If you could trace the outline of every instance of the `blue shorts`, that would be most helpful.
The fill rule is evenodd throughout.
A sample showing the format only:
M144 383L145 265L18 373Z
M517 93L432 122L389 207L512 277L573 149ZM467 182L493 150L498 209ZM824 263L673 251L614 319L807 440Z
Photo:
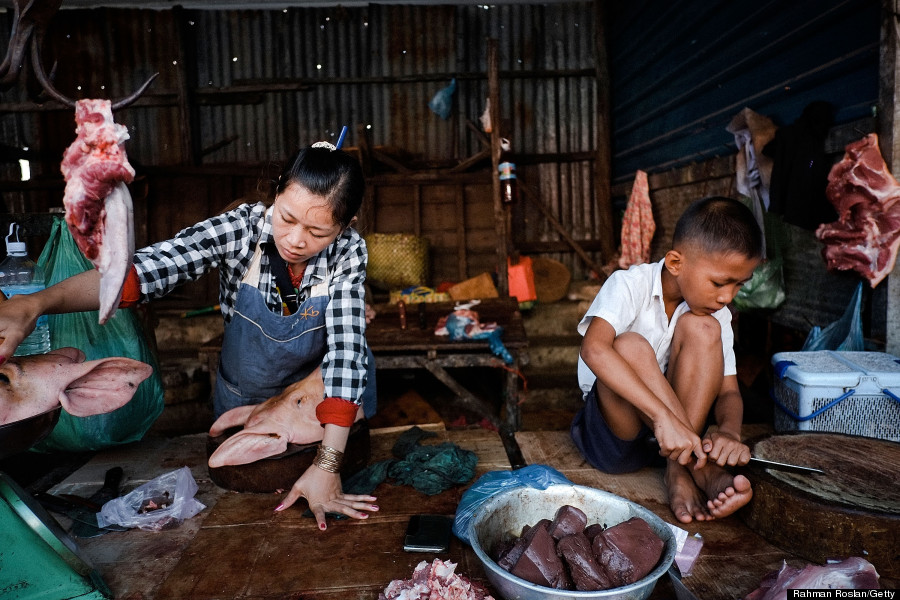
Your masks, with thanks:
M651 439L653 435L651 430L643 423L637 436L631 440L622 440L613 434L601 413L597 399L596 383L586 398L584 407L575 415L570 431L574 443L588 463L605 473L616 474L632 472L651 465L664 464L664 460L658 453L658 447Z

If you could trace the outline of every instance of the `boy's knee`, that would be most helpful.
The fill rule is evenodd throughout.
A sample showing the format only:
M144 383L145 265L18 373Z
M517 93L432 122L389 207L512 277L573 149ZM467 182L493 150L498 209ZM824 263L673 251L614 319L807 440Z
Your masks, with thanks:
M673 343L689 343L692 345L706 345L713 346L721 344L721 327L719 321L714 317L710 315L701 316L691 313L687 313L678 318L673 338Z
M623 357L626 361L631 362L639 358L645 358L649 355L655 360L655 353L649 342L642 335L632 332L626 332L617 336L614 341L613 346L617 353Z

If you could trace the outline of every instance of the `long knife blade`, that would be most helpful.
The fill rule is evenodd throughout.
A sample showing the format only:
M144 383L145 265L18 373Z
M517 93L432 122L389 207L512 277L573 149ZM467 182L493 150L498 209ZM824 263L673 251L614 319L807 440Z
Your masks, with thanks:
M817 468L780 462L763 459L756 457L750 457L750 463L756 463L764 467L773 469L797 472L801 473L824 474L826 473L822 470Z
M123 471L121 467L113 467L106 472L103 487L91 496L89 500L101 506L110 500L118 496L120 483L123 475ZM82 538L86 538L95 537L107 533L114 529L108 528L100 528L97 523L96 512L88 512L85 519L78 520L73 525L70 533L75 537Z

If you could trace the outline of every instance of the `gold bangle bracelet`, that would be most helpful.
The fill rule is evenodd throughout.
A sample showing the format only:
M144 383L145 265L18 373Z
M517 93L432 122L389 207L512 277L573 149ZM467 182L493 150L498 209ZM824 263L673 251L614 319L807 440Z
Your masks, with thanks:
M328 446L319 445L317 449L317 453L313 463L322 470L333 473L339 473L343 462L344 453Z

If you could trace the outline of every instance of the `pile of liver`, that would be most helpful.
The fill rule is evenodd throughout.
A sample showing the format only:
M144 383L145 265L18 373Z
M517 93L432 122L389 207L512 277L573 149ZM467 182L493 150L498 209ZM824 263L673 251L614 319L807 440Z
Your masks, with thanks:
M588 526L586 514L575 506L566 505L559 508L553 520L543 519L532 526L524 526L520 537L502 542L493 552L498 565L516 576L535 584L556 589L587 591L603 590L623 586L640 580L653 570L662 555L664 542L643 519L635 517L608 528L596 523Z

